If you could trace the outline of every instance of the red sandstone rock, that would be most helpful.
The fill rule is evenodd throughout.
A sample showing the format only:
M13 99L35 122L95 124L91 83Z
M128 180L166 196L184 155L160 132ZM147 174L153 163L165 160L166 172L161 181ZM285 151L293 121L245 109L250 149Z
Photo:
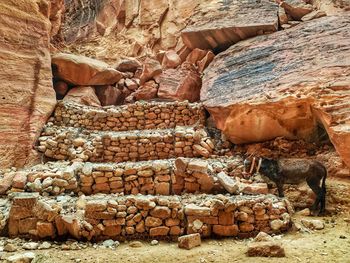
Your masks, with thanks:
M117 63L116 67L115 65L116 70L120 71L121 72L136 72L137 69L142 68L142 65L137 59L133 58L126 58Z
M21 189L25 189L24 188L27 182L27 175L25 173L17 172L13 178L12 187Z
M186 61L192 64L196 65L198 61L200 61L206 56L209 51L208 50L204 50L197 48L195 48L195 49L191 51L189 55L187 56Z
M200 61L196 61L198 62L196 63L198 67L198 72L201 73L204 71L213 60L215 56L213 52L209 51L208 51L204 58L203 57Z
M101 104L97 96L93 87L87 86L82 86L78 87L75 87L70 90L64 98L64 101L73 101L80 104L85 105L98 107L102 105Z
M178 246L179 248L183 248L189 250L195 247L197 247L201 245L201 237L199 233L194 233L196 234L193 234L182 236L178 238Z
M182 39L186 46L192 49L199 48L205 50L209 49L216 51L221 51L238 42L245 39L268 32L273 32L277 31L278 25L278 20L277 15L278 5L267 0L263 0L258 3L256 2L244 1L234 0L236 1L224 2L219 1L210 5L200 8L192 18L190 24L181 32Z
M122 96L122 92L117 88L114 86L106 85L108 86L96 86L95 88L95 92L102 106L115 105L117 105L119 101L120 101Z
M245 143L269 140L278 137L311 139L315 136L317 121L323 124L334 146L346 164L350 167L350 136L348 118L350 80L345 72L350 72L350 68L345 59L350 56L350 49L346 44L350 37L349 25L350 21L350 16L339 16L337 17L324 17L304 23L288 30L238 43L216 57L205 72L201 94L201 98L216 123L217 128L221 129L227 138L234 143ZM265 72L273 72L268 78ZM338 43L333 46L328 43ZM298 50L304 50L302 55ZM317 58L313 55L317 53ZM294 41L290 42L291 37Z
M0 21L1 29L0 50L0 127L0 168L10 167L12 166L21 167L25 165L30 165L36 161L37 154L34 150L34 146L37 138L43 126L54 108L56 101L54 89L52 87L52 78L50 60L49 45L50 23L47 10L39 8L40 4L39 1L29 0L27 1L2 1L0 9Z
M156 76L162 73L162 68L159 62L158 61L153 59L147 58L144 62L142 72L140 78L140 84L142 85L148 81L153 79Z
M54 89L58 98L62 99L66 94L67 93L69 88L67 83L66 83L63 81L56 81L58 82L54 82Z
M217 235L222 236L230 237L237 236L238 232L238 226L236 225L229 225L225 226L221 225L214 225L213 228L213 233Z
M8 173L3 177L1 178L0 183L0 194L2 195L6 194L6 193L10 188L12 186L12 182L15 175L15 173Z
M172 51L169 51L165 52L164 56L162 60L162 64L163 68L174 68L178 67L181 63L181 59L179 55L174 51L170 50Z
M107 64L101 61L86 57L72 54L59 53L52 56L53 73L56 78L60 79L72 84L77 85L87 86L92 85L108 85L117 83L122 77L122 74L118 71L114 69Z
M170 228L165 226L158 226L160 227L151 228L150 231L150 235L151 237L162 236L167 236L169 232Z
M306 4L304 1L300 0L285 0L281 2L280 6L284 8L286 13L295 20L301 20L301 18L309 13L313 10L313 6L309 4Z
M271 241L267 241L265 242L254 242L248 245L248 249L247 254L250 257L285 257L285 252L283 247L278 243Z
M192 64L184 63L180 69L168 69L163 72L160 76L160 84L158 92L158 96L159 98L175 100L181 101L185 100L189 100L190 102L194 102L199 100L199 96L201 87L201 78L196 70Z

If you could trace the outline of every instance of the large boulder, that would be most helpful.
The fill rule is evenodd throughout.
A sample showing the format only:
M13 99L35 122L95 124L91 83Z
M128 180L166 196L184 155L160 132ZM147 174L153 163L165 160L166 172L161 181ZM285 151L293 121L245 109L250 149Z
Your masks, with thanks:
M168 69L163 72L160 76L160 85L158 91L158 97L164 99L168 99L176 101L180 101L187 100L191 102L197 102L200 98L200 91L202 82L199 74L196 69L192 64L188 63L183 63L181 68L175 69Z
M70 101L83 105L99 107L101 106L101 104L95 92L95 88L90 86L79 86L71 89L64 98L64 101Z
M25 0L27 1L0 1L0 8L0 61L0 164L0 168L15 166L20 167L24 165L30 165L34 160L35 154L34 147L36 139L55 106L56 100L55 92L52 86L52 78L49 48L49 41L50 25L47 1Z
M181 32L182 39L186 46L192 49L197 48L204 49L210 49L217 52L224 50L233 44L245 39L258 35L277 31L278 27L278 18L277 13L278 9L278 5L268 0L255 1L249 0L233 0L229 1L216 1L209 4L205 3L200 7L192 18L190 24Z
M317 122L322 123L335 147L347 165L350 166L350 61L350 15L324 17L304 23L291 29L264 36L261 36L238 43L216 57L205 72L201 94L201 98L217 125L233 143L247 143L268 140L280 136L293 139L297 138L312 139L317 130Z
M59 53L52 56L53 73L55 78L60 79L72 84L77 85L85 86L94 85L108 85L117 83L122 77L122 73L114 69L104 62L83 56L63 53Z

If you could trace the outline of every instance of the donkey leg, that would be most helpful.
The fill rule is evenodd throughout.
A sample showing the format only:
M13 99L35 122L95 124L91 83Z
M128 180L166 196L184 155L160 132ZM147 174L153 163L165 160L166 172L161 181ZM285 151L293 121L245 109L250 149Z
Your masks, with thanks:
M316 178L307 178L307 183L312 190L316 195L316 199L314 203L311 208L312 211L316 212L316 209L317 211L319 205L322 200L322 190L320 186L319 185L320 181Z
M276 185L278 190L279 197L284 197L283 184L283 183L279 181L277 183L276 181Z

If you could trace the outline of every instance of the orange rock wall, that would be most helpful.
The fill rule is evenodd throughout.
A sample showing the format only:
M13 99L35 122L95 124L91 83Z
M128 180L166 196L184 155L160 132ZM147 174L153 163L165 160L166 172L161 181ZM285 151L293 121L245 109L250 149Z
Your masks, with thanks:
M49 3L45 1L40 2L32 0L23 1L9 0L0 2L0 125L0 168L15 166L29 165L34 159L35 154L33 147L42 127L45 123L56 103L54 91L52 87L50 55L48 50L50 29L49 14Z

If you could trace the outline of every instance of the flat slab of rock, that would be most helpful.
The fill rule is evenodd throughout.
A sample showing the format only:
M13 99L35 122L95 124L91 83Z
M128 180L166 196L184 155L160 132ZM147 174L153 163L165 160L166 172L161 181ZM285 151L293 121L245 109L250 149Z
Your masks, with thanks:
M122 73L114 69L104 62L83 56L63 53L59 53L52 56L53 71L54 77L75 85L89 86L90 85L108 85L117 83L122 77Z
M279 243L272 241L266 241L262 242L255 242L248 244L247 256L252 257L285 257L285 253L284 249Z
M215 121L217 128L221 129L227 138L234 143L249 143L270 140L278 137L310 139L315 137L317 129L317 121L323 124L335 148L346 164L350 167L350 65L349 61L350 53L350 15L323 17L303 23L290 29L242 41L216 56L204 73L203 84L201 91L201 99Z
M223 172L219 172L221 173L217 174L217 177L220 183L225 189L227 191L231 194L235 194L238 192L239 188L239 182L237 182L232 178L225 173Z
M178 247L180 248L187 249L189 250L193 248L201 245L201 237L199 233L194 233L196 234L193 234L182 236L178 238Z
M314 219L302 219L301 222L304 226L310 229L320 230L324 229L325 225L323 221L322 220Z
M278 16L277 18L278 5L270 1L264 0L258 2L250 0L234 0L232 1L213 1L208 6L208 3L204 3L199 7L197 12L192 16L192 20L186 28L181 33L182 39L186 46L192 49L198 48L203 49L210 49L216 52L224 50L230 46L244 39L270 32L275 32L278 28Z
M7 258L7 262L10 263L28 263L32 262L32 261L35 257L35 253L31 252L25 252L27 253L17 254L13 255Z

